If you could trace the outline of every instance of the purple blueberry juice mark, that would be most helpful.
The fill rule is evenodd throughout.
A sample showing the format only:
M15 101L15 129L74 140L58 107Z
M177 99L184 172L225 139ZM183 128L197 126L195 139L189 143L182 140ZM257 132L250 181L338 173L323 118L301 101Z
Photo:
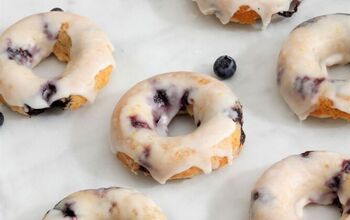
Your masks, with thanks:
M170 105L169 99L167 94L165 90L163 89L159 89L155 91L157 92L156 93L153 97L153 99L154 103L158 104L159 107L166 107Z
M61 210L64 217L68 217L75 218L77 217L75 213L72 208L72 204L71 203L67 203L63 206L65 207Z
M57 34L55 34L50 31L49 26L47 22L45 22L43 28L43 32L48 40L56 40L57 36Z
M189 90L185 90L185 91L182 96L180 100L180 110L186 111L184 110L186 110L186 106L190 105L189 104L188 97L189 99Z
M11 39L7 39L7 46L6 51L8 58L8 59L13 60L18 64L21 65L31 66L32 63L36 54L40 52L40 49L36 46L30 46L26 49L25 49L21 47L17 47L13 46L13 41L12 43Z
M8 47L6 50L8 57L10 60L14 60L18 63L22 65L29 64L27 63L31 64L33 60L33 56L32 55L28 50L20 48L14 48Z
M245 142L246 136L244 131L241 126L241 131L240 142L242 146Z
M331 189L331 190L336 191L340 188L341 184L341 175L342 177L341 173L336 174L332 179L331 179L326 182L326 186Z
M261 189L257 190L253 192L252 192L251 196L251 200L254 202L260 201L258 202L266 203L272 200L273 198L273 197L268 190L264 189Z
M301 157L305 158L309 158L311 153L314 151L307 151L305 152L300 154L301 156Z
M258 191L257 191L253 193L252 194L252 201L255 201L259 199L260 195Z
M143 121L138 119L138 117L134 115L135 116L131 116L129 117L131 124L134 128L138 128L151 129L147 122Z
M229 117L235 122L237 122L241 124L242 126L243 124L243 114L241 105L238 103L236 103L235 106L232 107L229 112Z
M150 156L151 152L151 148L148 144L147 146L145 146L141 154L138 159L140 164L141 164L140 169L140 170L144 172L145 169L147 173L149 168L150 170L151 166L151 165L148 160Z
M297 77L294 82L294 90L303 98L301 99L306 99L307 97L311 97L316 94L318 93L319 89L320 86L323 81L325 81L325 78L311 78L307 76L303 76L305 77Z
M291 8L292 8L291 10L287 11L278 12L277 14L284 17L290 17L299 10L298 9L298 8L301 2L302 1L297 0L293 0L291 4Z
M0 112L0 126L2 126L4 122L4 116L2 112Z
M50 108L58 108L62 109L66 108L70 101L70 99L68 98L64 98L57 100L53 102L52 103L50 106Z
M43 108L45 109L35 109L26 104L24 106L24 110L27 115L29 116L33 116L38 115L42 113L47 109Z
M278 70L277 77L277 84L280 85L281 83L282 76L284 75L284 70L285 69L281 68Z
M342 172L346 173L350 173L350 160L344 160L342 163Z
M47 102L49 102L52 96L57 92L57 88L56 87L53 83L54 82L47 82L42 88L42 98Z

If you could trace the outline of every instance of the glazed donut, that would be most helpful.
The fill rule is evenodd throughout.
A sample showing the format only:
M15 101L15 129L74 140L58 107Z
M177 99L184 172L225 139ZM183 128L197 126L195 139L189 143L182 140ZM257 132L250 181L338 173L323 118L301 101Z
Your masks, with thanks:
M269 0L267 1L261 0L200 0L193 0L197 3L202 13L206 15L215 14L224 25L230 22L237 22L243 24L254 24L260 18L265 28L271 21L273 15L278 14L285 17L291 17L297 10L301 0Z
M303 209L306 205L311 204L329 205L334 204L340 205L343 211L342 220L350 219L350 192L350 156L340 154L331 152L309 152L298 155L291 156L275 164L264 173L257 182L252 192L250 215L250 220L295 220L302 219Z
M72 109L76 109L88 102L93 102L99 90L107 84L111 72L115 64L114 59L112 54L113 48L107 37L93 22L86 18L67 12L54 11L26 17L7 29L0 37L0 101L6 104L13 110L26 115L33 115L38 114L51 107L59 107ZM53 53L59 61L68 62L63 72L59 77L52 79L48 79L38 76L33 73L33 68L38 65L41 61Z
M295 114L302 120L306 119L310 115L323 118L327 117L336 118L350 119L350 84L349 80L339 79L330 79L328 76L327 67L339 64L345 64L350 62L350 16L347 14L332 14L314 18L301 24L292 31L289 37L283 46L279 56L278 65L278 74L277 79L282 96Z
M139 83L122 96L115 108L112 119L112 150L118 159L135 173L139 171L150 175L161 184L170 179L181 179L191 177L202 172L209 173L213 170L231 163L232 159L239 153L245 138L242 128L242 114L241 105L229 88L214 78L200 74L189 72L174 72L155 76ZM190 134L173 137L167 136L167 129L169 122L180 112L193 116L197 129Z
M52 209L47 212L43 219L44 220L79 220L77 219L86 220L153 220L166 220L166 218L159 207L151 200L144 195L136 191L122 188L100 188L102 189L85 190L74 193L65 198L61 201Z

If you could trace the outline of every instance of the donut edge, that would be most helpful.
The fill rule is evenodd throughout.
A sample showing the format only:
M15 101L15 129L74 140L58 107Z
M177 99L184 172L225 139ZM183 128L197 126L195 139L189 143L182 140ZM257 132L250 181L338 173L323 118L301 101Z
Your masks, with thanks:
M218 143L217 146L225 145L230 144L232 148L233 156L234 158L238 156L242 150L245 139L245 135L241 124L237 122L237 129L227 138ZM145 176L149 176L150 174L147 169L139 164L133 159L125 153L121 152L116 152L115 157L121 161L123 165L133 172L133 173L137 175L140 173L144 174ZM181 172L170 177L169 180L175 180L192 178L193 177L203 173L201 169L193 166ZM211 159L213 170L216 170L225 166L229 162L227 157L223 157L213 156Z
M334 105L333 101L327 98L321 97L323 98L320 98L315 108L310 114L310 116L321 118L344 119L350 122L350 114L342 111L334 107Z

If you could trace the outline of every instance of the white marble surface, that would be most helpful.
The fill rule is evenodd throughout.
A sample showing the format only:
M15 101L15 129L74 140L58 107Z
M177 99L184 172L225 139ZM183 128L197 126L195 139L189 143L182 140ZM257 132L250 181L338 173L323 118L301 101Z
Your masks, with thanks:
M290 19L275 22L264 31L251 27L244 27L233 24L223 26L213 16L202 16L194 3L189 0L81 0L0 0L0 32L23 16L50 10L54 7L61 7L66 10L87 16L96 21L109 35L115 47L117 67L108 86L102 91L94 104L73 112L62 112L48 113L28 119L12 112L0 105L0 109L5 115L5 123L0 129L0 220L41 219L45 212L66 195L81 189L114 186L122 186L135 188L149 195L159 204L170 219L226 220L233 219L248 219L250 191L256 180L268 166L288 155L310 150L332 150L345 153L350 153L350 128L348 122L340 121L310 119L301 123L291 112L278 94L275 79L276 59L282 43L292 29L299 23L309 18L326 13L343 12L350 13L350 0L304 0L298 13ZM109 126L111 114L118 99L128 88L137 82L158 73L179 70L190 70L212 75L212 64L217 57L224 54L234 56L238 64L238 71L235 77L224 82L235 91L244 107L245 130L247 135L245 147L240 157L234 161L233 165L208 175L202 175L193 179L161 185L146 177L133 175L116 160L109 150ZM335 208L307 208L305 219L316 219L321 220L336 219L339 215ZM51 59L36 70L42 75L58 72L63 67ZM337 73L349 71L348 67L337 69Z

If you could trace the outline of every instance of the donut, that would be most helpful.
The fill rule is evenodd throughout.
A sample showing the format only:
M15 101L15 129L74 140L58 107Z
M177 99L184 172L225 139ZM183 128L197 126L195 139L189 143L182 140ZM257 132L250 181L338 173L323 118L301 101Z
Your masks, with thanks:
M330 205L332 204L339 205L343 212L342 219L350 219L350 175L350 156L332 152L315 152L309 151L298 155L294 155L280 161L275 164L264 173L257 182L252 192L251 197L250 220L293 220L302 219L303 209L306 205L311 204Z
M43 220L76 220L80 219L89 220L142 220L148 219L153 220L166 220L166 218L159 207L150 199L139 192L133 190L113 187L114 188L104 188L79 191L68 196L58 203L53 209L49 210L43 218Z
M297 10L301 0L270 0L266 1L262 0L215 0L193 0L197 3L202 13L206 15L215 14L224 25L230 22L235 22L243 24L253 24L260 19L265 27L271 22L273 15L277 14L281 16L287 17L291 17Z
M327 67L339 64L345 64L350 62L350 18L349 14L330 14L311 19L299 25L292 31L282 47L278 61L277 82L281 93L284 99L293 112L298 116L300 120L304 120L309 116L324 118L340 118L350 120L350 87L349 80L343 79L331 79L328 75Z
M15 111L28 116L39 114L52 107L56 107L68 109L76 109L89 102L93 102L99 90L103 88L108 82L110 73L115 65L114 59L112 54L113 48L105 33L102 32L98 26L87 18L72 13L57 11L52 11L46 13L36 14L25 18L17 22L2 33L0 37L0 102L4 103ZM53 79L49 79L35 75L32 69L51 54L54 54L59 61L66 63L64 71L57 77Z
M158 75L140 82L124 94L116 105L112 118L111 134L112 138L112 150L116 157L134 173L150 174L155 180L162 184L169 180L189 178L201 173L208 173L225 165L230 164L232 160L240 151L245 139L245 135L242 129L243 117L240 103L230 89L221 82L209 76L191 72L172 72ZM168 126L170 122L178 113L186 113L194 117L194 122L197 127L194 131L188 134L172 137L168 136Z

